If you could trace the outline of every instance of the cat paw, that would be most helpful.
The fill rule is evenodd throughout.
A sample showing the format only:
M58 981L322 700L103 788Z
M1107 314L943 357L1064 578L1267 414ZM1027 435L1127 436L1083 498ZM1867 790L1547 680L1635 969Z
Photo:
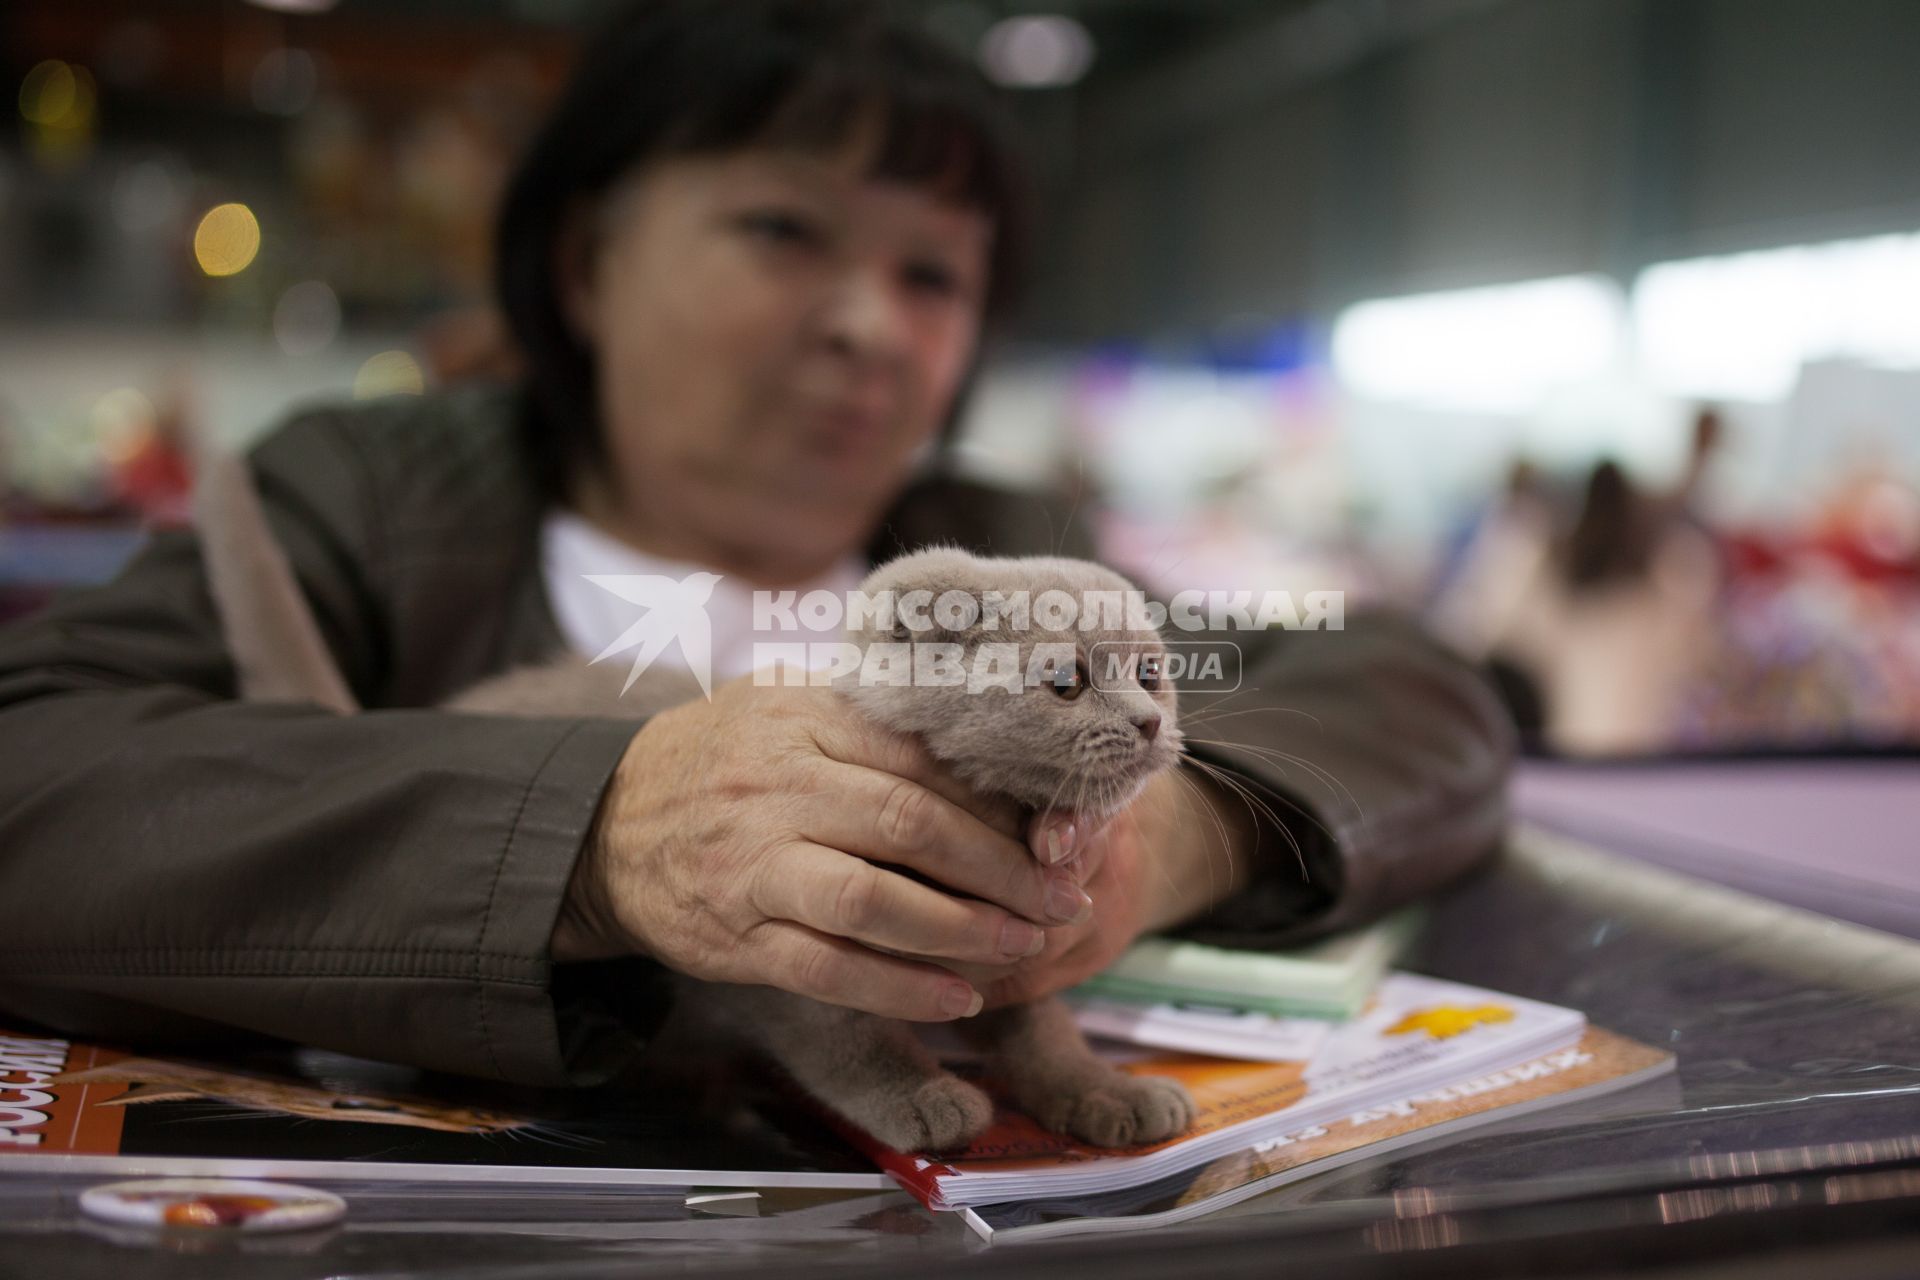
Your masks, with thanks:
M883 1105L873 1108L872 1114L849 1117L883 1143L901 1152L944 1152L962 1148L986 1129L993 1116L993 1104L982 1090L955 1077L945 1076L924 1081L907 1095L888 1099Z
M1117 1074L1064 1101L1058 1123L1049 1126L1084 1142L1103 1147L1122 1147L1160 1142L1188 1131L1197 1117L1197 1108L1186 1088L1174 1080L1150 1076L1134 1077Z

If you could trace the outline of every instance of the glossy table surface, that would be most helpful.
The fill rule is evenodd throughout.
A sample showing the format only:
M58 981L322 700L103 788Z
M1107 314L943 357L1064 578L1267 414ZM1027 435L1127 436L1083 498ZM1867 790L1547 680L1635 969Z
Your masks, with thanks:
M1408 967L1583 1009L1592 1022L1675 1052L1678 1073L1622 1094L1492 1125L1451 1143L1399 1151L1293 1184L1204 1219L1155 1232L986 1248L951 1217L927 1215L901 1193L764 1193L755 1216L732 1216L663 1203L621 1205L603 1194L517 1206L347 1193L354 1207L344 1225L304 1236L239 1240L162 1237L89 1225L74 1212L77 1189L94 1181L0 1180L0 1271L13 1276L532 1276L810 1271L944 1274L948 1269L1112 1275L1270 1272L1277 1249L1358 1275L1496 1274L1512 1263L1532 1272L1630 1270L1655 1260L1685 1270L1746 1258L1748 1271L1845 1259L1852 1275L1894 1274L1920 1256L1920 943L1779 904L1527 826L1493 867L1439 900Z
M1643 860L1876 928L1920 938L1920 755L1878 757L1723 760L1628 761L1615 763L1529 762L1519 769L1514 788L1514 807L1522 817Z

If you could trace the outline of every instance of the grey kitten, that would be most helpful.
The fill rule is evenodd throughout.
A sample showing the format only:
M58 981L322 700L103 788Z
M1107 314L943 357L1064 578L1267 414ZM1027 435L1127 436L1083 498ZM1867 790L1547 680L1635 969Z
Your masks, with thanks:
M932 754L979 791L1003 794L1029 810L1070 809L1096 821L1124 807L1156 772L1175 766L1180 751L1175 692L1156 672L1161 639L1136 619L1101 617L1096 628L1049 631L1030 620L982 618L916 632L897 619L865 619L845 637L868 661L935 644L971 672L990 654L1012 659L1013 688L872 684L851 671L834 682L843 695L883 727L920 735ZM897 1151L941 1151L961 1148L989 1125L993 1106L983 1091L942 1069L909 1024L772 989L684 980L679 1005L758 1046L822 1103ZM344 713L357 709L267 524L245 467L231 457L203 457L195 509L211 586L246 698L310 700ZM1020 1108L1049 1129L1104 1147L1164 1140L1191 1127L1196 1109L1184 1087L1169 1079L1127 1076L1093 1055L1062 1001L1047 999L987 1012L961 1024ZM569 655L483 681L446 702L449 708L490 714L643 718L700 694L690 673L650 668L622 696L625 668ZM877 568L862 586L868 594L959 591L978 601L987 593L1064 591L1079 602L1086 592L1133 592L1131 583L1099 565L1065 558L985 559L950 548L903 556ZM1035 664L1036 645L1073 646L1069 660ZM1112 653L1135 660L1114 674L1093 669ZM1042 681L1026 684L1030 662Z

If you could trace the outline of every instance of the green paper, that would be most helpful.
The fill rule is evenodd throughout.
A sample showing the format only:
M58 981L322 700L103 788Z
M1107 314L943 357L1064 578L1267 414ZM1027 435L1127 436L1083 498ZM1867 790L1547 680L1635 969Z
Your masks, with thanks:
M1346 1019L1358 1012L1388 967L1407 947L1423 918L1418 908L1407 908L1372 925L1290 951L1260 952L1227 949L1157 937L1140 940L1107 969L1075 988L1084 994L1143 1003L1199 1004L1278 1015Z

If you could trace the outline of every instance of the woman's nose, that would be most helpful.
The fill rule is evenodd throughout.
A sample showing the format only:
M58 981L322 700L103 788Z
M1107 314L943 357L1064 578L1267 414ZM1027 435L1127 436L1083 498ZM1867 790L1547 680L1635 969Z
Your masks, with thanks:
M826 336L832 346L843 353L860 358L886 358L897 354L905 345L907 319L902 302L891 282L876 270L851 272L828 301L825 319Z

